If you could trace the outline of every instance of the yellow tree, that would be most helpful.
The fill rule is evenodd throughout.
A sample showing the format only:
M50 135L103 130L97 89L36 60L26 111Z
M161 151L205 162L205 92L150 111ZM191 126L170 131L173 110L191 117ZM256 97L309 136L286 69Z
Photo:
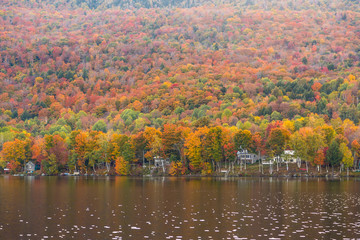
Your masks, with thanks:
M326 124L322 126L318 128L316 128L322 132L324 137L325 143L328 146L330 146L331 142L335 136L336 134L336 133L332 126L330 126Z
M186 138L185 145L186 148L185 153L189 160L189 166L192 171L197 172L200 170L201 165L202 161L201 154L202 148L201 141L199 137L196 133L190 133L190 135Z
M115 166L115 172L119 175L125 176L129 174L129 165L128 161L127 161L121 156L117 158L116 157Z
M356 165L358 166L359 165L358 161L359 163L360 153L360 146L359 142L355 139L351 144L351 148L354 153L355 158L357 163Z
M173 176L181 174L184 167L182 162L180 161L176 162L171 162L169 172L169 174Z
M340 150L343 156L342 159L342 163L345 168L346 166L347 171L347 175L349 175L349 167L352 167L353 165L354 159L352 155L351 151L347 146L345 143L341 143L340 146Z
M299 131L293 134L290 139L291 144L296 153L297 156L304 160L305 159L307 171L308 169L308 162L313 163L316 155L319 149L323 148L325 144L323 135L309 127L303 127L305 128L300 128Z
M12 171L14 172L18 171L21 165L22 164L25 170L25 165L31 155L30 148L30 140L28 139L22 140L16 139L13 141L4 143L3 145L2 156L4 160L5 161L9 163Z
M286 119L284 121L283 119L282 126L282 127L286 129L291 133L293 133L295 129L295 126L293 121Z
M80 131L77 135L75 139L75 150L77 158L77 164L80 169L80 171L85 172L86 172L86 167L85 160L87 149L87 141L88 135L86 132L82 131Z
M162 135L160 131L152 127L146 127L144 131L144 136L146 140L147 144L146 148L148 150L145 156L148 160L150 166L150 162L154 157L163 155L163 148L161 138Z
M192 171L196 172L200 171L202 166L203 166L205 161L204 140L209 131L208 127L203 127L194 132L189 134L185 141L185 155L188 157L189 161L189 166Z

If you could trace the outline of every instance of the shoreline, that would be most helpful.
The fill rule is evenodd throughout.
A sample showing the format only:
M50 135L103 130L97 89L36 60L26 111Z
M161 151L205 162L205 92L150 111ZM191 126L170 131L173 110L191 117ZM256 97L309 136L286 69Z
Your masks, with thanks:
M116 176L141 177L143 178L156 177L175 177L198 178L229 178L233 177L237 178L248 177L255 177L260 178L264 177L271 178L329 178L352 177L360 177L360 172L357 168L349 171L341 171L339 168L335 170L323 168L319 171L315 168L312 167L307 170L304 168L299 168L294 165L290 165L286 168L280 165L278 169L264 168L260 171L259 171L258 165L248 165L246 170L237 168L231 171L222 169L221 171L212 172L207 174L196 172L197 173L186 172L183 174L180 173L172 175L167 167L164 172L159 168L153 168L152 170L146 169L141 169L144 171L138 171L135 168L129 171L128 174L121 175L116 173L114 169L110 169L109 173L106 169L99 169L96 171L90 171L83 173L79 171L70 172L66 171L50 175L44 173L39 170L34 172L28 173L20 172L16 173L6 172L1 173L0 175L23 176L51 176L74 177L80 176L83 177L93 177Z
M47 175L25 174L0 174L1 177L7 176L16 177L96 177L123 177L146 178L159 178L157 177L166 178L285 178L289 179L290 178L294 179L309 178L328 178L332 179L347 178L360 178L360 173L357 172L352 174L346 175L348 174L323 174L319 175L305 174L290 174L286 175L280 174L238 174L226 175L222 174L214 175L202 175L198 174L178 175L170 175L166 174L162 175L161 174L147 175L115 175L91 174L69 175L64 175L60 174L54 175Z

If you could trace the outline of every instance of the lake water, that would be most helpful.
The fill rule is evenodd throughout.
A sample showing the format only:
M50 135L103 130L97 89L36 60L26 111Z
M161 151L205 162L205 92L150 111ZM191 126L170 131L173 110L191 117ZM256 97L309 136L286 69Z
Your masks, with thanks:
M0 239L240 239L339 239L360 237L360 179L327 180L323 179L297 179L245 178L223 179L201 178L137 178L115 177L102 178L68 177L17 177L1 176L0 181Z

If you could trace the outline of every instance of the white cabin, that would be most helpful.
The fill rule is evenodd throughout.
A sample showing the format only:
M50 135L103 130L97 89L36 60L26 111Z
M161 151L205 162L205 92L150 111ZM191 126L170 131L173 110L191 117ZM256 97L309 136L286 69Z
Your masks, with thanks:
M154 163L155 167L163 167L170 164L169 160L167 159L165 159L159 156L155 156L157 157L154 157Z
M297 163L302 160L301 159L295 156L295 151L293 150L285 150L283 154L281 156L277 156L272 159L274 162L278 161L280 163Z

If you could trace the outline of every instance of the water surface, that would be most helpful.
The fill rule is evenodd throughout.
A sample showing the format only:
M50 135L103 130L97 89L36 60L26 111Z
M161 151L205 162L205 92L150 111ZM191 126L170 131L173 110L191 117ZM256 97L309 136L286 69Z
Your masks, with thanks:
M1 176L0 181L0 239L241 239L336 239L360 237L360 179L329 180L321 179L297 179L245 178L224 179L204 178L138 178L116 177L101 178L67 177L17 177Z

